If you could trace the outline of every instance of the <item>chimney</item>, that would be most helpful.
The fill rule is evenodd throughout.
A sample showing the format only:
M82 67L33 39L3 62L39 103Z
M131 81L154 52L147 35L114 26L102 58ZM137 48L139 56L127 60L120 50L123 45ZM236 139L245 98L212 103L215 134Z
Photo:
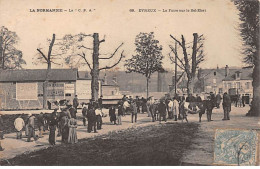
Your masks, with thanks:
M225 76L226 78L229 74L229 69L228 65L226 65L225 70Z

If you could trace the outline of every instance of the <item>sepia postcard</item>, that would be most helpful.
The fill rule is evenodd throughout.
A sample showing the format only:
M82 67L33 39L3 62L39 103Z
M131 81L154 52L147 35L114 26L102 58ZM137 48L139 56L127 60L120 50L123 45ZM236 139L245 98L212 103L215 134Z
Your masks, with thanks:
M0 0L0 166L7 166L260 166L260 114L259 7L259 0L94 0Z

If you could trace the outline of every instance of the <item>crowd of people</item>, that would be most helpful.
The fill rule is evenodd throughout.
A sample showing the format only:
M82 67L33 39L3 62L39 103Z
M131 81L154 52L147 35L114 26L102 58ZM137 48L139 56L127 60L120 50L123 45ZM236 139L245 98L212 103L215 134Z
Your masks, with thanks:
M131 115L131 123L136 123L138 119L138 114L142 114L147 113L147 117L151 117L151 122L159 121L160 124L163 121L167 122L167 119L172 119L175 121L179 120L188 122L188 114L199 114L199 122L201 122L202 115L206 113L208 122L212 121L212 111L214 107L219 108L222 100L224 116L222 120L230 120L231 102L230 96L225 92L222 97L219 93L215 96L212 92L209 95L202 99L197 93L196 97L191 94L185 97L185 95L181 96L175 95L173 98L168 95L158 100L151 97L147 99L136 96L135 98L124 96L117 104L110 107L108 113L112 125L122 125L122 116ZM25 127L25 134L27 137L27 142L31 142L32 137L36 141L37 139L42 137L46 131L49 131L49 143L54 146L56 142L56 137L61 137L62 144L63 143L73 144L78 142L77 133L77 117L79 102L76 96L72 105L68 105L62 109L55 109L51 114L45 113L46 114L41 113L36 116L32 114L28 114L28 118L24 121L21 115L15 119L14 124L17 134L16 139L22 139L22 131ZM105 115L102 111L103 105L101 96L97 101L91 100L90 103L82 103L82 113L83 125L87 127L87 132L92 132L97 133L97 130L102 130L102 119ZM38 135L35 134L35 119L37 119ZM0 125L2 125L2 119L0 115ZM0 131L0 139L4 137ZM3 150L0 143L0 151Z

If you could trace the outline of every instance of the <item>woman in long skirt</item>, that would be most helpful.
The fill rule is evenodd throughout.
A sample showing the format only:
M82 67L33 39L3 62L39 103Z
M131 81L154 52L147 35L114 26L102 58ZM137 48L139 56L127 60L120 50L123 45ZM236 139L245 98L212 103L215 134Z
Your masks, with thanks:
M66 115L62 117L61 120L61 130L62 128L61 132L62 136L62 141L63 143L67 143L68 139L69 132L69 128L68 125L69 119L67 115Z
M68 125L69 129L69 133L68 142L69 143L73 144L78 142L76 129L77 127L77 122L75 118L73 116L69 121Z

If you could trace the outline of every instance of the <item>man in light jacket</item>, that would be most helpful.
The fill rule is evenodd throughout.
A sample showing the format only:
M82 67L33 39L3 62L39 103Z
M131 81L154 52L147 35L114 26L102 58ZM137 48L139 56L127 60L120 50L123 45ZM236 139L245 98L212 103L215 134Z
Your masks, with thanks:
M174 96L173 101L173 109L174 121L177 121L177 116L179 113L179 104L176 98Z
M22 130L25 125L24 120L20 117L23 115L19 115L18 118L15 119L14 124L16 130L17 136L16 138L18 139L22 139Z
M29 131L28 135L27 142L31 142L31 137L35 138L34 139L34 141L37 141L38 138L36 137L35 132L35 119L34 115L30 114L29 113L28 126L28 133Z

